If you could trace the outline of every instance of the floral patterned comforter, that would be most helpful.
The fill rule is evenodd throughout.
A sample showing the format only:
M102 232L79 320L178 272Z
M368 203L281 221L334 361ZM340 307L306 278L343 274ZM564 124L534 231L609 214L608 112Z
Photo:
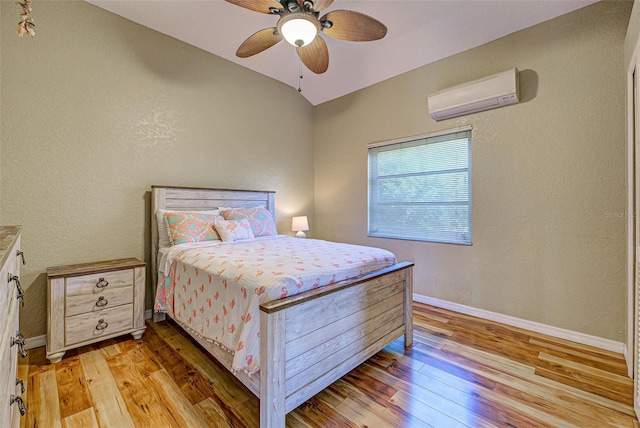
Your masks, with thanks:
M234 354L232 371L242 370L252 374L259 370L259 304L274 300L346 279L357 277L395 264L396 260L393 254L383 249L311 239L301 239L278 235L249 240L223 243L219 241L177 245L164 252L159 263L159 278L154 310L166 313L184 324L194 332Z

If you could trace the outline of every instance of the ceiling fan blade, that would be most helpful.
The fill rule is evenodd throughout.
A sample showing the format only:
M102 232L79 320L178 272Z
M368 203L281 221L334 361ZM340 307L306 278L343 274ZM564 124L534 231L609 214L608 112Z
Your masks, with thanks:
M244 41L237 50L236 55L241 58L247 58L263 51L273 46L282 40L283 38L277 31L275 27L271 28L266 28L255 33Z
M271 14L271 7L279 10L283 10L282 5L276 0L225 0L228 2L241 7L258 12L262 13Z
M328 20L332 25L327 28L323 25L322 31L329 36L336 39L351 41L371 41L383 38L387 32L387 27L379 21L367 15L358 12L346 10L339 10L329 12L320 19L321 23Z
M314 0L313 3L313 10L317 12L321 11L331 6L334 1L335 0Z
M317 74L322 74L328 69L329 61L329 55L326 43L322 37L317 36L313 42L305 46L297 48L297 52L301 60L309 70Z

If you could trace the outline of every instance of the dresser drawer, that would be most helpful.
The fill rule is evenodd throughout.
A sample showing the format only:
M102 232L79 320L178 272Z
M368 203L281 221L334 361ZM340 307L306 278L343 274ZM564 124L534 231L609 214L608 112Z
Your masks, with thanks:
M65 316L68 318L80 314L99 311L112 308L126 304L133 303L133 284L126 287L115 288L93 293L69 295L65 302Z
M131 287L134 282L134 272L132 268L125 270L91 274L80 276L70 277L66 279L66 294L67 298L71 296L84 295L98 295L109 290L119 290L121 293L123 288Z
M11 405L10 400L12 395L20 396L20 391L16 392L16 384L18 357L18 346L11 344L19 329L19 308L21 301L17 299L18 289L16 280L10 280L10 276L19 278L20 266L16 253L19 248L19 235L13 246L5 250L5 262L0 271L0 327L0 359L2 363L0 367L0 426L5 427L18 426L20 422L20 415L17 404Z
M65 346L70 346L87 341L91 341L132 329L133 327L133 303L109 309L67 317L65 321Z
M4 324L6 321L8 316L9 306L12 300L15 298L17 290L14 282L8 282L9 268L5 264L0 271L0 323Z

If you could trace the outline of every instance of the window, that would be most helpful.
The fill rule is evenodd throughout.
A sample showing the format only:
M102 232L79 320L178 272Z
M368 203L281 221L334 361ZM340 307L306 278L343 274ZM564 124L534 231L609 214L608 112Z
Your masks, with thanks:
M471 127L399 141L369 145L369 205L368 236L377 237L462 244L471 245L471 187L470 183Z

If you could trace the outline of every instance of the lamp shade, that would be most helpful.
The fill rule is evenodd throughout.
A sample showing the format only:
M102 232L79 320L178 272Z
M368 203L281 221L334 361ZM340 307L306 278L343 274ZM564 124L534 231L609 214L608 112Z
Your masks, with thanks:
M309 229L307 216L297 216L292 218L292 231L308 231Z
M291 13L293 14L284 15L279 21L277 27L279 32L280 32L287 42L294 46L300 47L305 46L312 42L319 32L319 24L318 20L304 13Z

